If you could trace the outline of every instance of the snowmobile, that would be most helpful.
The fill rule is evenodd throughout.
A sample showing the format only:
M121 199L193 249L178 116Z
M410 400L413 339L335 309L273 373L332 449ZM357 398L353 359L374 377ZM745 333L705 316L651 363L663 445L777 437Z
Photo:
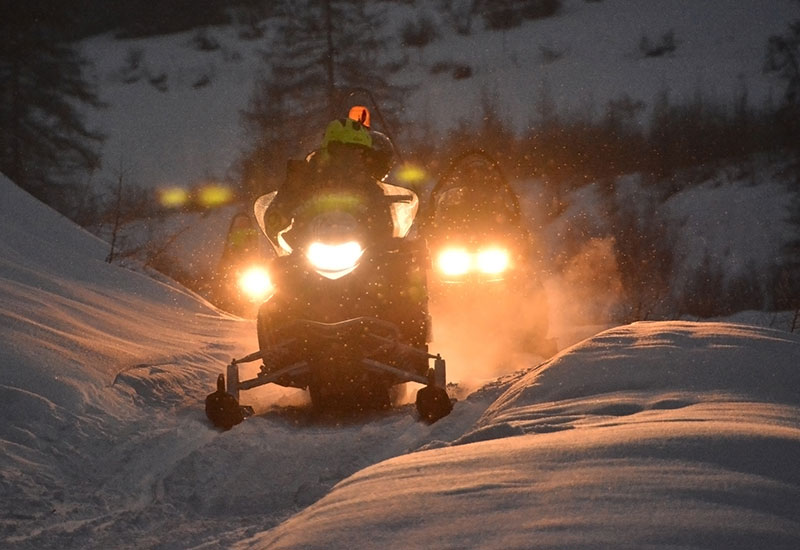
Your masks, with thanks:
M269 267L275 293L260 307L257 319L258 351L230 363L225 374L218 375L217 390L206 399L206 414L215 425L226 429L239 422L249 411L239 404L240 391L271 384L308 390L314 410L326 412L379 410L390 407L392 388L411 381L425 386L417 391L416 406L420 418L431 423L447 415L453 407L446 390L446 366L443 357L429 353L429 317L427 303L427 250L424 242L408 237L420 202L414 191L373 179L368 184L348 173L354 162L330 165L323 171L312 168L314 158L289 162L287 182L280 190L258 198L254 207L256 218L277 255ZM240 379L239 364L261 360L259 373L251 379ZM299 182L301 200L285 189L290 180Z
M547 339L548 315L545 293L538 275L542 261L541 254L524 222L518 197L494 159L482 150L471 150L455 158L433 187L422 220L421 232L428 244L432 259L431 294L432 307L446 305L447 311L457 310L454 319L481 317L489 327L499 325L503 319L514 318L525 322L526 331L524 347L549 357L554 351L554 342Z
M227 311L243 317L254 318L260 305L271 291L272 284L267 270L264 252L261 248L260 235L257 224L247 212L239 211L232 217L226 237L224 249L217 268L211 293L212 302Z

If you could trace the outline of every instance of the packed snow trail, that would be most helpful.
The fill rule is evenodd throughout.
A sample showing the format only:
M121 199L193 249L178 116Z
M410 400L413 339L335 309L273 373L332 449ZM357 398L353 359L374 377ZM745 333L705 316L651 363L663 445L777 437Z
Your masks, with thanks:
M59 477L42 510L33 512L13 530L6 530L4 543L13 548L183 548L207 544L222 548L251 534L273 526L324 496L336 483L367 466L413 450L433 440L452 440L477 418L488 403L461 405L459 416L433 427L417 422L409 405L391 412L338 425L313 422L302 411L286 410L251 418L231 431L221 432L210 427L198 406L181 410L149 408L147 418L125 422L89 435L92 441L71 441L82 447L80 461L68 472L61 460Z
M0 544L10 548L115 548L190 547L208 542L223 545L244 536L233 528L238 524L251 531L267 528L324 495L335 483L367 465L412 450L435 439L451 440L477 419L488 404L462 404L453 418L430 427L417 421L410 406L339 425L311 421L300 407L267 411L267 406L293 398L269 387L245 393L264 413L225 433L212 428L203 414L203 399L230 358L251 352L255 343L255 322L229 317L170 281L162 281L104 262L109 247L0 177L0 303L0 361L4 376L0 389L0 448Z

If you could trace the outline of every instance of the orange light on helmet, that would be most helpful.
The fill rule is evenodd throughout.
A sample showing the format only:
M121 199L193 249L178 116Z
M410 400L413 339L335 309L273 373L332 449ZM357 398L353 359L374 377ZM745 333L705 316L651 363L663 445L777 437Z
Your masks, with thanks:
M349 112L348 118L349 118L360 123L364 126L368 128L370 127L370 115L369 111L366 107L362 106L352 106Z

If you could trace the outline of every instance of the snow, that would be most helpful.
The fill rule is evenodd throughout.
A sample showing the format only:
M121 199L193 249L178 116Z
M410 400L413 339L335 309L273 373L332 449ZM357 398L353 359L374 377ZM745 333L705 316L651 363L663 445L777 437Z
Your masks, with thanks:
M768 9L762 0L716 0L710 1L618 0L599 2L564 0L559 16L526 22L503 33L486 30L480 17L473 18L472 34L461 37L442 21L440 38L418 52L405 50L409 64L394 76L394 84L412 86L399 117L406 141L425 139L437 131L445 133L463 121L478 120L482 95L491 100L505 122L520 132L537 123L543 106L559 116L582 114L603 115L608 102L626 97L643 103L642 122L661 93L668 92L671 101L678 102L701 95L707 100L731 106L744 90L753 106L780 99L782 86L775 76L763 73L767 37L785 32L787 22L799 17L796 0L770 0ZM110 185L122 170L127 180L147 188L190 185L232 177L238 155L248 145L240 125L239 111L246 110L256 82L265 72L261 59L273 34L268 30L262 40L242 40L232 27L209 27L201 33L217 42L220 48L205 52L193 44L201 30L160 37L122 40L106 34L83 41L83 52L94 64L101 98L109 107L89 114L89 125L108 136L102 151L104 167L94 178L100 186ZM677 46L673 54L647 59L638 48L643 36L656 43L671 30ZM421 6L391 5L391 24L400 29L403 22L417 18ZM440 64L470 66L473 77L455 80L449 71L437 73L431 69ZM129 62L139 52L139 64Z
M505 391L489 405L482 417L461 438L435 449L403 456L370 467L341 482L323 499L275 529L244 542L236 548L342 548L356 536L370 547L443 548L691 548L795 548L800 540L800 375L797 336L764 328L722 323L655 322L634 324L605 331L502 384Z
M228 358L253 350L254 323L227 316L176 284L104 262L109 247L0 178L0 300L0 362L4 375L0 396L4 422L0 426L0 545L9 548L327 548L345 547L462 548L643 548L797 548L800 535L800 337L788 332L732 322L643 322L609 329L567 348L549 360L500 377L458 401L451 415L431 426L418 422L410 405L370 418L322 421L312 419L296 394L264 388L247 392L261 414L228 432L216 431L205 420L201 401Z
M104 168L98 176L101 186L116 181L121 170L127 182L148 188L177 186L187 188L195 184L218 181L225 176L245 145L239 126L239 111L246 108L256 79L259 75L260 43L236 40L233 27L215 28L211 35L221 43L220 49L208 52L199 50L191 44L196 33L183 33L155 38L118 40L109 35L101 35L83 42L84 53L94 64L101 98L108 103L107 108L90 113L89 124L102 129L107 138L103 151ZM136 69L131 69L130 55L140 55ZM163 84L155 85L160 77L165 79Z
M682 188L662 203L658 197L661 190L644 181L641 173L625 176L615 180L615 194L611 202L604 198L600 184L586 185L568 193L564 200L566 210L555 219L533 230L549 251L548 264L566 266L559 278L552 281L552 298L560 304L550 314L556 322L573 323L580 319L604 319L619 304L621 289L613 252L613 233L608 209L613 206L633 209L641 228L649 227L655 214L667 225L674 255L671 282L672 295L682 295L705 261L720 273L722 283L726 288L739 278L753 278L761 296L769 295L774 281L774 270L785 253L784 246L794 238L794 228L790 220L794 194L786 180L785 164L764 162L744 171L734 163L707 174L684 174L676 176ZM544 220L540 210L537 182L522 182L518 187L526 215L532 220Z
M790 212L793 193L769 174L759 174L755 179L763 184L757 185L743 177L718 175L687 192L672 197L665 205L674 227L678 228L677 247L682 253L677 261L679 268L675 274L676 280L687 280L693 266L701 266L705 258L713 258L724 274L726 281L748 274L748 269L759 273L763 266L778 264L787 235L791 235ZM760 293L764 296L765 286L773 283L767 274L761 281Z
M0 547L13 549L70 548L710 548L800 548L800 335L772 328L779 314L748 312L713 322L664 321L609 327L602 323L616 298L612 279L600 288L588 284L584 271L602 272L608 245L591 186L576 192L565 215L542 231L549 240L581 226L596 238L587 250L566 252L577 261L572 278L550 279L552 333L561 351L546 361L509 349L499 365L489 362L503 336L448 342L459 364L449 364L459 399L451 415L430 426L416 421L411 404L366 419L312 419L303 393L268 387L243 393L259 414L226 433L209 426L201 403L226 363L255 349L255 322L230 316L179 285L145 268L105 263L110 246L36 201L0 174L0 415ZM469 49L456 35L427 47L418 73L406 75L429 83L413 95L408 120L442 115L441 128L473 112L483 86L526 125L530 107L547 87L564 109L586 109L626 92L649 103L665 86L682 95L701 88L725 100L746 82L754 102L770 95L774 81L760 73L765 40L796 16L796 1L717 1L697 2L566 1L564 14L497 35L476 29ZM95 120L109 135L101 180L122 169L133 182L154 186L224 177L241 145L237 111L245 106L257 71L253 62L258 43L238 42L230 29L211 29L223 46L210 54L190 47L191 34L120 42L103 35L86 42L110 107ZM770 175L759 175L760 185L749 185L745 178L714 176L690 193L676 193L665 206L678 221L687 265L730 242L726 274L771 261L788 227L776 213L787 204L786 190ZM200 271L212 260L187 249L224 229L226 212L163 221L190 243L179 246ZM478 69L472 83L427 74L428 64L470 52ZM653 39L673 29L679 46L673 58L643 60L636 49L643 33ZM144 63L136 83L122 83L126 54L142 48ZM539 47L565 52L561 59L546 64ZM149 82L166 73L167 92ZM213 77L208 85L193 87L205 74Z

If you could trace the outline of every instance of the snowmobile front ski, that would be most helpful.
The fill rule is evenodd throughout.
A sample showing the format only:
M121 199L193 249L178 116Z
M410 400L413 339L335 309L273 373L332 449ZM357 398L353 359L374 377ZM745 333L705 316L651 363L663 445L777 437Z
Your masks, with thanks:
M237 398L226 391L225 375L219 374L217 381L217 390L206 397L205 404L206 415L213 425L224 430L227 430L240 423L247 417L252 415L253 411L252 407L240 405Z
M206 414L214 425L224 429L229 429L253 413L252 408L239 405L239 392L272 383L285 386L305 387L296 380L302 380L314 366L306 358L300 357L285 362L281 365L273 365L271 359L271 349L257 351L240 359L235 359L229 364L225 375L220 374L217 381L217 390L206 398ZM417 394L416 405L420 420L432 423L448 415L452 409L452 403L446 391L446 362L440 355L433 355L388 337L368 332L365 337L374 341L385 349L391 349L395 355L408 357L416 355L426 359L434 359L434 365L424 374L417 374L412 367L405 368L369 357L362 357L358 364L363 371L393 377L396 383L409 382L424 384ZM359 318L336 323L324 323L309 321L298 321L294 322L312 330L322 337L332 338L341 331L368 324L390 325L376 319ZM241 380L238 365L263 360L260 371L252 378Z

